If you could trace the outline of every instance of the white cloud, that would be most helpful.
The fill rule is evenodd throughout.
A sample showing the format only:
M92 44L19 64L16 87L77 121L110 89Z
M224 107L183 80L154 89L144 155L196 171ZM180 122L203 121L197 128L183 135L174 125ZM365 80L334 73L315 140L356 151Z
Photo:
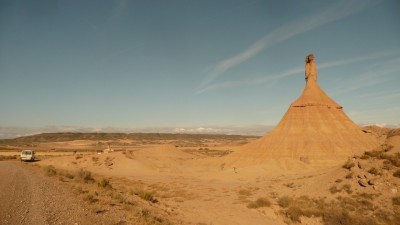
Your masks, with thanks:
M364 10L377 3L378 1L373 0L365 1L351 0L349 1L341 1L332 5L328 8L319 12L313 13L309 16L295 20L280 27L274 30L251 45L243 51L219 62L216 66L212 68L198 89L201 90L207 89L207 85L208 85L217 78L228 70L250 59L265 49L299 34L312 30L325 24L339 20ZM203 91L197 91L200 93Z

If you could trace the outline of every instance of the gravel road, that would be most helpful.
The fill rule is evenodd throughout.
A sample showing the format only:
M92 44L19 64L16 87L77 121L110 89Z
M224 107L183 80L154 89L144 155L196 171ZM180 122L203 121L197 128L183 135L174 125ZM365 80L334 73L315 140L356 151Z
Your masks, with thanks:
M77 197L69 190L58 182L36 171L39 168L34 168L21 162L14 162L0 161L0 225L14 225L24 224L28 225L63 224L73 225L78 224L103 224L95 218L85 206L85 202Z

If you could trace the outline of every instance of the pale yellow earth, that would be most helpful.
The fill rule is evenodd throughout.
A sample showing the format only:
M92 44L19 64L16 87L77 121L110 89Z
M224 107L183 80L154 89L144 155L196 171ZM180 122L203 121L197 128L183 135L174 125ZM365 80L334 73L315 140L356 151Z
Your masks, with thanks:
M309 166L293 166L288 158L287 164L271 162L270 166L264 165L263 167L253 166L238 168L224 166L225 157L207 156L196 151L186 151L190 149L201 149L199 148L178 148L170 144L163 144L138 147L133 149L100 154L93 152L77 152L74 156L73 152L55 152L51 153L38 151L38 157L48 155L36 163L42 167L52 165L59 169L73 172L83 169L90 171L96 175L110 179L112 183L123 191L138 188L144 189L155 194L159 202L152 206L168 212L172 219L182 224L284 224L288 220L277 202L278 198L284 196L299 197L305 195L311 197L333 199L339 194L332 194L329 189L340 178L350 185L353 192L384 193L378 199L386 199L397 195L390 190L399 187L399 182L390 183L384 182L378 185L376 190L372 187L361 187L357 182L357 178L350 180L343 179L349 171L342 168L344 161L334 166L316 169ZM260 197L268 198L273 204L269 207L263 207L252 209L246 206ZM75 141L73 142L64 142L65 149L75 149L80 145L89 145L91 141ZM302 217L301 224L323 224L320 217ZM209 149L228 149L235 151L238 146L221 146ZM395 149L398 149L398 136L389 140L397 143ZM10 154L10 152L3 152L0 154ZM393 180L388 173L387 178Z

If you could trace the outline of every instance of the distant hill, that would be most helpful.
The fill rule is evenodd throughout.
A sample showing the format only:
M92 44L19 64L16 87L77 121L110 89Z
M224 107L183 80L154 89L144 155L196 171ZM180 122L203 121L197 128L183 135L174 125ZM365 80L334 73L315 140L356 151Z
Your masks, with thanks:
M20 137L12 139L4 139L0 140L0 144L14 144L29 143L58 142L80 140L92 140L96 141L113 140L184 140L193 141L203 139L217 139L234 140L246 138L257 138L258 136L231 135L215 134L183 134L161 133L77 133L66 132L62 133L45 133L28 136Z

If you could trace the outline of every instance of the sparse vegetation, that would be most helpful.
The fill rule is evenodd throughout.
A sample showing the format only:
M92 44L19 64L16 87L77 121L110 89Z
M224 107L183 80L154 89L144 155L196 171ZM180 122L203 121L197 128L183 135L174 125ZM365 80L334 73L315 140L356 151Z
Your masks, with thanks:
M142 189L138 190L131 190L130 193L132 195L136 195L143 199L144 200L154 203L156 203L159 201L155 198L154 193L148 192L144 190L140 190Z
M291 198L287 196L285 196L278 198L278 202L277 200L278 205L282 207L282 208L286 208L290 205L292 200Z
M79 178L80 178L86 183L93 183L95 180L92 176L90 171L82 169L81 169L78 174Z
M50 166L46 166L42 169L45 171L46 175L51 176L53 176L57 174L57 170L56 169L53 165L48 165Z
M390 164L396 167L400 167L400 153L392 154L386 154L385 152L381 151L371 151L369 152L365 152L361 158L362 159L376 158L377 159L385 160L384 163L386 164Z
M356 165L355 164L355 163L350 160L348 160L342 167L349 170Z
M295 186L295 185L292 181L291 183L287 183L283 185L287 187L290 188L294 188Z
M351 172L349 173L344 177L347 179L352 179L354 174L355 173Z
M111 185L109 180L104 178L102 180L98 182L98 186L102 188L104 188L111 189L112 187L112 185Z
M400 178L400 169L396 170L393 174L394 177Z
M114 193L110 196L119 203L122 204L133 204L132 202L128 200L125 196L120 193Z
M334 194L340 192L345 191L349 194L351 194L352 193L351 186L350 184L345 184L341 187L343 188L339 188L335 185L334 185L329 189L330 193Z
M141 192L137 195L141 198L145 200L153 203L157 203L158 201L154 196L152 193L143 191L144 192Z
M11 160L16 159L19 157L16 155L8 156L0 155L0 161Z
M396 196L398 197L393 197L392 200L392 204L396 206L400 206L400 196Z
M252 202L251 202L246 206L249 208L254 208L267 207L271 206L271 202L266 198L258 198L256 201Z
M375 175L381 175L382 174L379 170L374 167L373 167L369 169L368 172L369 173Z
M248 196L252 195L251 190L243 189L242 189L238 191L238 194L244 196Z
M83 199L83 200L87 201L91 203L94 203L98 201L97 197L96 199L92 194L88 194L84 196Z
M334 194L341 191L342 190L338 189L336 185L333 186L329 189L330 193Z
M359 194L349 197L345 197L339 196L337 199L327 203L323 198L312 199L307 196L302 196L298 198L290 198L286 196L278 199L278 203L283 209L284 215L293 222L300 222L300 217L321 217L324 225L335 225L339 224L344 225L356 225L369 224L373 225L384 224L397 224L397 220L396 215L389 214L388 212L376 209L371 201L363 196Z

